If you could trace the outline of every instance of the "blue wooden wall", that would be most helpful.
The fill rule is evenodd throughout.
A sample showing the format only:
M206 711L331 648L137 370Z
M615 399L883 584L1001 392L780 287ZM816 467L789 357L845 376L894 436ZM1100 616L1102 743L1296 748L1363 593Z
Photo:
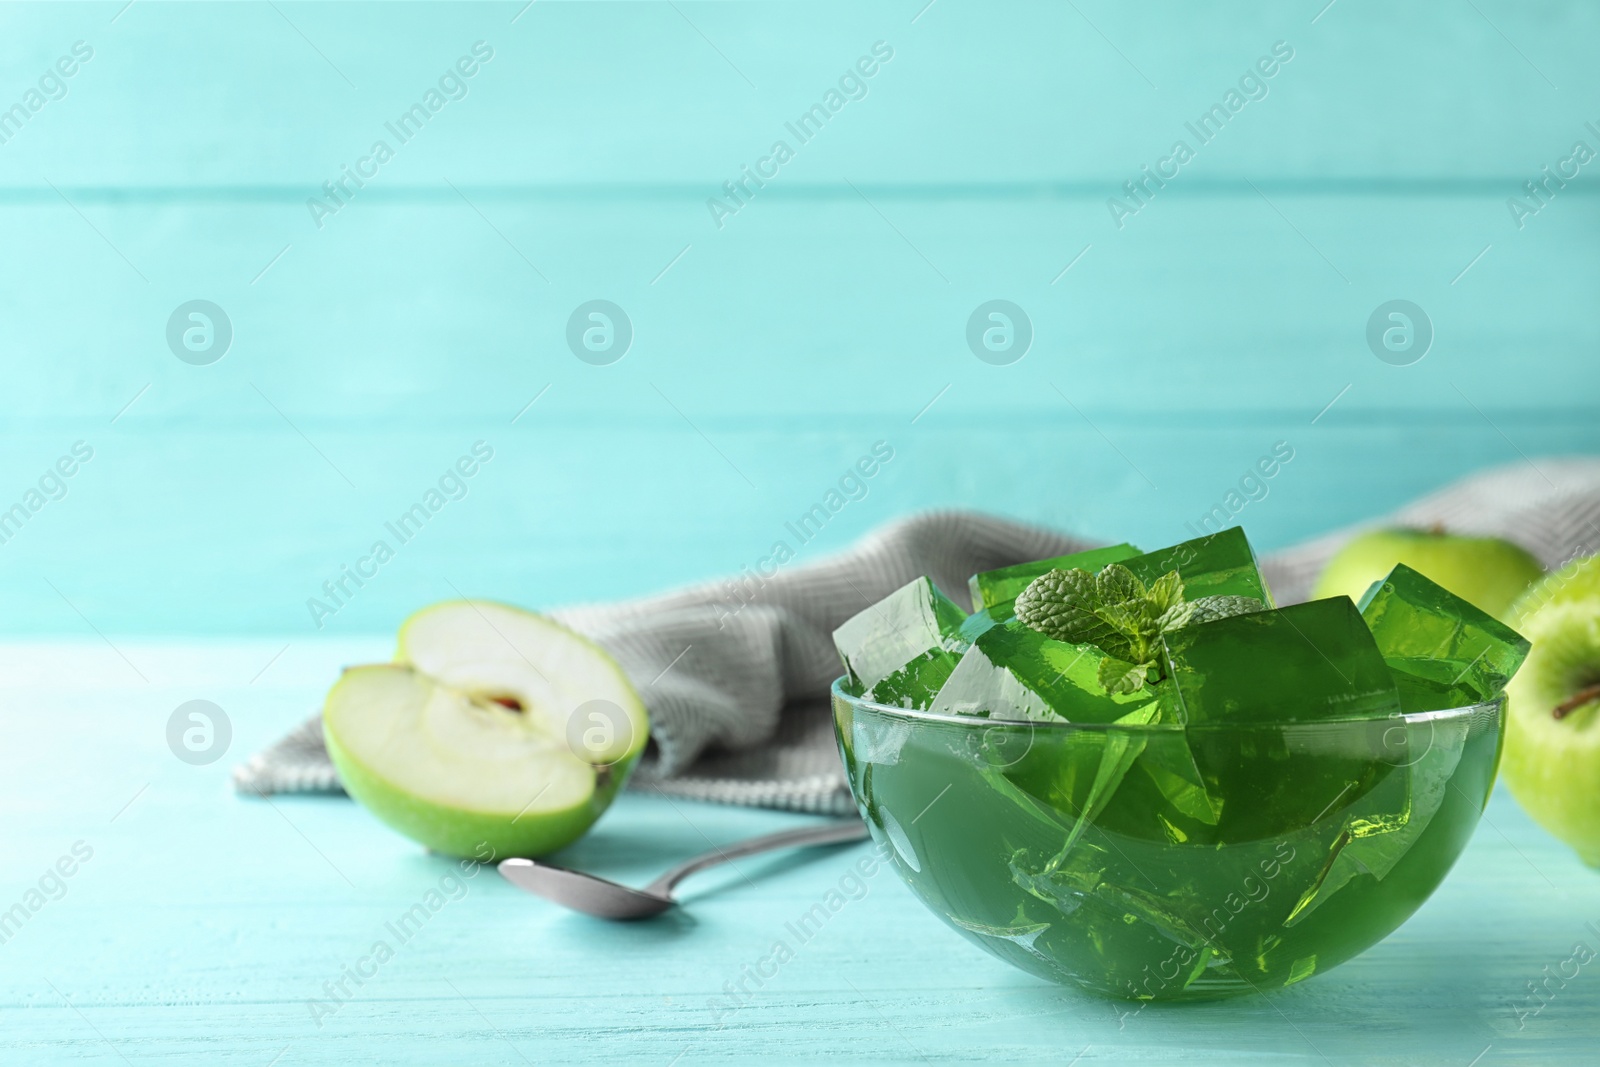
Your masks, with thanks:
M1265 550L1371 515L1481 466L1600 447L1595 177L1574 144L1600 151L1600 8L1580 4L1183 3L575 4L132 4L7 5L0 12L0 425L0 505L28 510L0 548L5 633L318 633L305 604L479 440L494 456L320 632L387 631L419 603L464 592L544 605L643 592L749 565L879 440L895 457L801 554L809 559L906 510L938 506L980 507L1106 539L1174 542L1281 441L1294 457L1237 518ZM1021 306L1034 332L1025 358L995 366L968 350L967 318L992 298ZM568 349L568 317L595 298L624 308L634 339L621 361L594 366ZM1368 347L1368 317L1396 298L1422 307L1434 336L1421 361L1393 366ZM196 298L222 307L234 336L220 361L195 366L168 348L168 318ZM783 139L793 156L731 216L706 203L766 156ZM1181 141L1191 157L1141 205L1122 189ZM433 89L439 106L403 143L386 127ZM333 213L322 184L360 165L372 176ZM785 124L834 101L825 126L802 143ZM81 440L94 455L59 483L45 474ZM1577 174L1533 200L1523 187L1548 169ZM1204 142L1188 128L1218 103L1228 121ZM381 139L393 158L362 164Z

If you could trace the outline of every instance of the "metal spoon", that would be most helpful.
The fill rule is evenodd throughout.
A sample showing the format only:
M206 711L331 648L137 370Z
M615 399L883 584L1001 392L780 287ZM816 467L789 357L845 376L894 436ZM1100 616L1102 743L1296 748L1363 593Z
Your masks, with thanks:
M497 868L508 881L524 890L570 908L604 919L629 920L653 917L676 905L670 890L689 874L733 859L775 849L856 841L868 837L867 826L857 818L756 837L697 856L676 866L642 889L628 887L597 876L523 858L505 859Z

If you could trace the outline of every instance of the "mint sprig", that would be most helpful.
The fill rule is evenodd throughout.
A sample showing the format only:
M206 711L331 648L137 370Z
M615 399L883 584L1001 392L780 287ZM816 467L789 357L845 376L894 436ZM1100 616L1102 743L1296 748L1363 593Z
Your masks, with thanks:
M1265 604L1256 598L1239 596L1209 596L1186 601L1179 572L1169 571L1147 586L1127 568L1113 562L1094 575L1083 569L1053 570L1033 581L1017 598L1014 609L1019 621L1048 637L1067 642L1092 645L1107 653L1098 670L1098 682L1111 693L1132 693L1165 678L1160 656L1162 635L1183 627L1265 609Z

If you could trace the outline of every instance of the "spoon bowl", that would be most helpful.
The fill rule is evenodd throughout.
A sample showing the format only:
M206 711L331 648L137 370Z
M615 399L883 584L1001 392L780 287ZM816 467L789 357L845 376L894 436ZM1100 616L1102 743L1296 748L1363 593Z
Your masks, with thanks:
M629 887L598 876L522 858L510 858L501 862L497 868L507 880L524 890L564 906L599 918L622 921L649 918L660 914L676 904L672 897Z

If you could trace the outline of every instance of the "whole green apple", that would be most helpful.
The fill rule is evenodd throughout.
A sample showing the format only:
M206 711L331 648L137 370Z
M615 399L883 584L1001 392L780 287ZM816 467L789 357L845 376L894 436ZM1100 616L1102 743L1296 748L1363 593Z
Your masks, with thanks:
M1513 795L1532 817L1555 836L1574 848L1587 864L1600 868L1600 557L1588 557L1559 569L1530 590L1513 608L1513 625L1533 643L1528 658L1507 687L1507 724L1502 770Z
M326 747L348 793L390 826L437 852L476 859L539 856L574 842L602 814L621 787L647 742L648 720L642 701L617 664L598 646L547 617L488 601L455 601L423 609L402 626L397 662L350 668L330 690L322 713Z
M1328 562L1317 582L1311 598L1316 599L1346 595L1358 603L1373 582L1382 580L1397 563L1403 563L1495 617L1503 619L1513 603L1545 572L1540 562L1520 546L1501 539L1455 535L1436 527L1427 530L1398 528L1371 531L1354 537Z

